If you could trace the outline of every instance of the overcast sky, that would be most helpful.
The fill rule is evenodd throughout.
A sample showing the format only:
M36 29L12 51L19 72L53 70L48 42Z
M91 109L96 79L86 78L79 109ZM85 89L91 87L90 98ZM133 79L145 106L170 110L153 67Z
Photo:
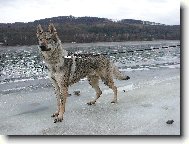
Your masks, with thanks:
M180 24L180 0L0 0L0 23L19 22L29 22L40 19L61 16L65 16L72 15L77 17L84 16L92 16L113 19L113 20L128 19L136 19L149 21L159 23L171 25Z

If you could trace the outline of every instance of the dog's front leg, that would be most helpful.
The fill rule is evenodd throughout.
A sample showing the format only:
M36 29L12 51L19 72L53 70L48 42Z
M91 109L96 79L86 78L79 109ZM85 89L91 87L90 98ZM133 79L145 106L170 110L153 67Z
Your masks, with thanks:
M54 123L59 122L61 122L63 119L63 115L65 111L65 106L68 93L68 87L66 86L61 85L60 88L60 98L59 105L60 107L59 108L60 110L58 116L55 118Z
M51 81L52 81L56 96L57 102L57 111L54 113L53 113L51 117L57 117L59 113L60 109L60 89L56 80L55 81L55 77L51 76Z

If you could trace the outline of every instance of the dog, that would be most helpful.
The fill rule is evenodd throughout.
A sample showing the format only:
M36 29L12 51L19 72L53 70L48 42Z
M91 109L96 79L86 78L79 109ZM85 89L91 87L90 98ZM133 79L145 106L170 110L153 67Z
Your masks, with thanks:
M61 41L58 36L55 26L51 23L48 27L48 31L44 32L42 26L40 25L37 26L37 33L36 33L39 43L39 51L41 52L44 62L45 62L49 72L49 76L53 84L57 100L57 111L51 116L55 118L54 123L62 121L65 110L66 99L68 95L68 87L77 82L81 79L87 77L89 83L96 92L96 98L86 104L91 105L95 104L95 103L102 93L99 87L99 79L101 79L104 83L106 85L113 90L114 95L113 99L111 103L117 103L117 88L114 84L113 77L114 77L120 80L127 80L131 78L125 75L119 71L117 67L106 57L102 55L98 55L94 56L91 55L83 57L79 56L68 56L68 51L64 50Z

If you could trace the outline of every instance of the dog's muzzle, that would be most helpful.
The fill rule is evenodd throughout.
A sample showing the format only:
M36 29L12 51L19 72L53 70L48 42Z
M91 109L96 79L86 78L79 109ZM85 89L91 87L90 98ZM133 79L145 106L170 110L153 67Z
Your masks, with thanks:
M42 48L41 49L41 51L50 51L52 49L50 48L45 47L47 46L42 45L38 47Z

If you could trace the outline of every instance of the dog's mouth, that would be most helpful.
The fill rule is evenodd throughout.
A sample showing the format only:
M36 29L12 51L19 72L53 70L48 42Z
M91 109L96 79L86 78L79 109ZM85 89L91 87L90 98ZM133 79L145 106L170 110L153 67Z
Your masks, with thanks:
M38 47L42 48L41 49L41 51L50 51L52 49L50 48L45 47L47 46L42 45Z

